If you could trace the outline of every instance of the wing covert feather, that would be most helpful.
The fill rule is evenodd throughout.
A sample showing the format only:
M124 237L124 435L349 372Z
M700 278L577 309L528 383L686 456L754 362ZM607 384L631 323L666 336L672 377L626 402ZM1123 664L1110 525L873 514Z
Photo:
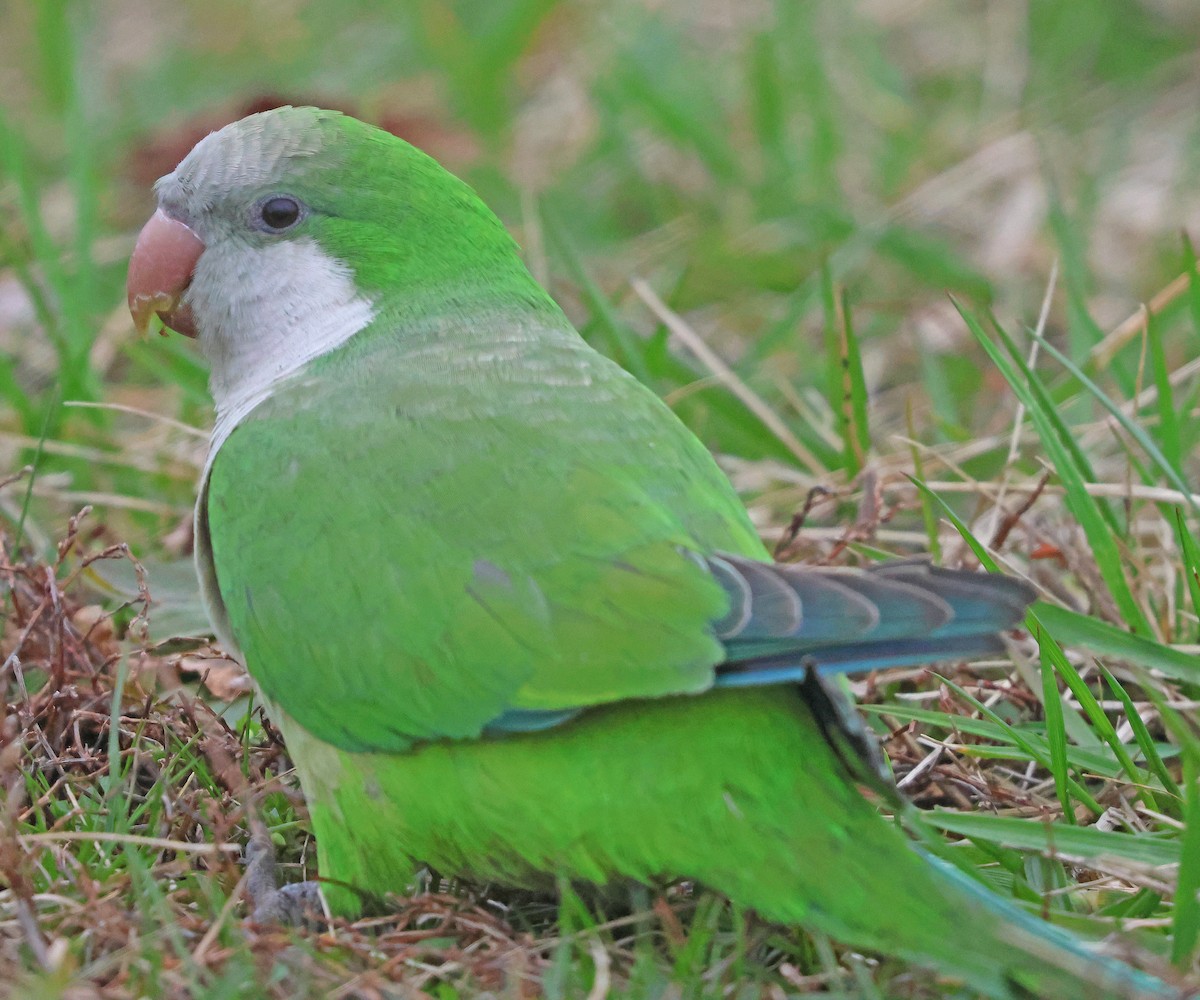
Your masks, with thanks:
M494 368L495 391L454 377L470 355L445 353L431 371L385 356L343 357L273 396L232 433L213 460L204 496L217 587L249 668L265 695L319 737L346 749L394 750L424 739L476 736L498 717L528 710L561 710L616 700L706 689L724 652L708 626L725 613L728 597L697 557L722 549L757 557L765 555L739 501L707 452L646 388L581 344L565 340L543 352L533 370ZM587 374L567 391L547 392L556 365L572 376L584 361Z

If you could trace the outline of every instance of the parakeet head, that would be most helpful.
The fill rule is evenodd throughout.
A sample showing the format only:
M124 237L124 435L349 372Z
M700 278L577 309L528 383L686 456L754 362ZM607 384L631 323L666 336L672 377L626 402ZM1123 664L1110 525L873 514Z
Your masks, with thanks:
M332 350L380 316L413 313L434 303L464 302L479 288L520 286L526 296L538 296L507 231L472 190L429 157L393 135L336 112L290 106L250 116L207 136L156 186L159 208L141 233L130 264L127 292L135 322L144 331L156 313L172 328L197 339L212 368L211 388L219 410L248 405L248 399L311 359Z

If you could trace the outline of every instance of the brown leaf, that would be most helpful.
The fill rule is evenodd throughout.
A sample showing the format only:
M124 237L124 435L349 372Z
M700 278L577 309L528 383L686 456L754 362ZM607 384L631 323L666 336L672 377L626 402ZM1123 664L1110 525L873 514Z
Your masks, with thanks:
M214 697L224 701L232 701L252 690L251 681L243 666L234 660L211 651L183 655L177 662L177 669L181 675L198 674L202 683Z

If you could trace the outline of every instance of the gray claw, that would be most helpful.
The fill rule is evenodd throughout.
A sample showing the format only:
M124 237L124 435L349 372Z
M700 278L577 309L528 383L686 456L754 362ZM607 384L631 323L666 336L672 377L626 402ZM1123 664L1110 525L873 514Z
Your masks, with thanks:
M269 835L265 830L256 830L249 841L245 853L246 874L244 884L246 895L251 905L249 920L254 923L276 923L290 926L316 928L325 922L324 908L318 885L314 880L278 886L275 850Z

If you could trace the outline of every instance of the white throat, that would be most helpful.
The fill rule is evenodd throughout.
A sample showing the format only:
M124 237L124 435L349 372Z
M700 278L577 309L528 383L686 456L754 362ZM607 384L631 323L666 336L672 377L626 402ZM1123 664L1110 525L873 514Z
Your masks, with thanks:
M210 363L210 388L217 412L209 454L209 465L223 442L243 418L270 394L273 387L315 358L337 347L372 322L375 305L358 291L350 269L325 253L313 239L298 239L253 248L242 246L233 254L202 254L186 298L193 310L199 331L198 344Z

